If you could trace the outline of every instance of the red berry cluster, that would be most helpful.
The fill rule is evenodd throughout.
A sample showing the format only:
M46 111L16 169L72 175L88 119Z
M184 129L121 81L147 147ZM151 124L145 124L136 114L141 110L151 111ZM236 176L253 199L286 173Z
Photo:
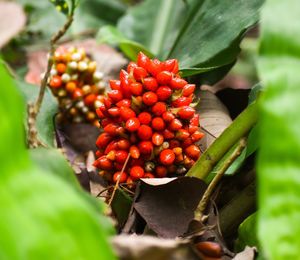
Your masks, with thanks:
M81 122L90 122L96 125L99 125L95 111L95 109L101 106L104 97L102 94L105 88L104 82L102 81L103 73L96 70L97 64L88 57L87 56L85 50L81 48L78 49L73 47L66 49L61 47L54 52L53 63L49 85L53 94L58 98L60 110L61 111L60 118L78 123Z
M166 177L186 174L188 170L200 156L200 149L195 143L203 137L203 133L199 131L199 116L193 107L195 85L183 80L178 73L178 61L173 59L162 62L156 59L150 59L144 53L139 53L136 63L131 61L126 70L121 70L119 80L110 80L111 90L104 99L103 105L96 110L104 131L97 139L96 144L99 149L96 154L97 159L93 164L100 169L100 173L110 181L116 182L120 178L119 182L130 184L141 178Z

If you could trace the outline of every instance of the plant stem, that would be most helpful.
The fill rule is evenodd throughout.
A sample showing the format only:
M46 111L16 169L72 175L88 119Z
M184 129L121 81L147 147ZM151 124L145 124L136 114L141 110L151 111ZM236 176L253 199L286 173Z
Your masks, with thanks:
M247 107L233 122L213 143L203 154L197 162L192 167L187 174L187 176L191 176L199 178L203 180L206 178L213 168L231 147L241 138L246 135L255 124L258 119L258 105L256 101Z
M201 221L201 219L208 203L211 195L214 192L215 188L220 181L226 171L235 160L241 153L242 151L245 147L247 142L245 137L241 138L238 144L227 159L222 165L211 182L210 183L205 192L196 210L195 211L195 215L194 219Z
M48 59L47 68L41 83L38 96L36 102L33 104L28 104L28 120L27 124L28 128L28 142L29 148L35 148L39 146L46 146L39 140L36 125L37 117L41 107L47 86L48 80L53 62L53 57L55 50L55 45L59 40L67 31L73 22L73 18L75 7L76 6L72 6L70 15L69 15L67 20L63 27L56 33L52 37L50 43L50 50Z

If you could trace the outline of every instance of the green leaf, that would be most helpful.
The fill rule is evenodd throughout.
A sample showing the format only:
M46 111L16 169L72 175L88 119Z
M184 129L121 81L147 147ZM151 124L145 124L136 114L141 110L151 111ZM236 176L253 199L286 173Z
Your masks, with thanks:
M24 106L13 81L1 63L0 68L1 85L0 90L0 131L1 139L0 156L1 160L0 169L0 234L0 259L115 259L107 240L112 228L104 216L100 216L94 207L70 185L60 178L52 174L48 174L46 169L38 167L29 157L29 152L25 148L24 131L22 119Z
M41 108L37 118L37 128L40 139L48 146L53 147L54 145L54 128L53 119L58 110L58 106L57 101L53 96L47 87ZM35 85L29 84L23 81L18 80L16 82L26 102L26 103L35 101L37 97L39 91L39 87ZM25 120L25 126L27 123ZM25 116L24 114L24 118L26 118Z
M299 223L300 215L300 162L299 158L300 152L300 101L300 58L300 19L300 5L298 0L268 0L262 12L260 54L258 61L258 69L265 91L262 97L260 109L260 150L257 163L258 175L258 192L259 196L258 201L259 208L258 219L258 237L267 259L299 259L300 229Z
M238 238L236 242L235 247L236 251L242 251L247 246L255 247L259 248L259 244L257 236L257 212L251 215L244 220L240 225L238 229Z

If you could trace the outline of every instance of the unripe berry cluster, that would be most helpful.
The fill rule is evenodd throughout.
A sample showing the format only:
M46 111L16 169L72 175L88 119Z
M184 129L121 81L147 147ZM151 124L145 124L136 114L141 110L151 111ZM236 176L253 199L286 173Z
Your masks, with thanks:
M105 88L104 82L102 81L103 73L97 70L97 64L88 57L84 49L71 47L67 49L61 47L56 50L54 54L49 85L53 94L58 98L60 111L60 118L73 122L79 123L80 122L89 122L99 126L99 124L94 110L102 105L104 96L102 94Z
M97 139L96 144L99 149L96 153L97 158L93 165L100 169L100 174L111 182L115 182L119 179L120 184L126 182L130 184L141 178L166 177L184 175L200 156L200 150L196 143L203 137L203 133L199 131L199 116L194 109L195 103L193 103L195 86L182 79L178 73L178 61L173 59L162 62L156 59L151 59L140 52L136 62L130 62L126 70L121 70L119 80L110 80L111 89L107 94L102 105L96 111L104 131Z

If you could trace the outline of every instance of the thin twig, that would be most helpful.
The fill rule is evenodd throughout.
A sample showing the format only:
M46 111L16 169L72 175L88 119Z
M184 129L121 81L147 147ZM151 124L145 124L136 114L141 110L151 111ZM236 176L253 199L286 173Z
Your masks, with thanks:
M111 197L108 204L110 206L112 202L115 195L115 193L118 187L119 187L119 183L121 178L122 173L124 172L128 162L130 158L130 153L129 153L126 159L118 178L116 184L115 183L114 189L112 193Z
M202 126L199 127L203 130L215 139L218 138L208 130Z
M35 148L39 146L45 146L38 138L38 134L37 130L36 125L37 116L40 110L44 97L47 86L48 80L53 62L53 57L55 50L57 41L65 34L71 25L73 21L73 17L75 8L75 6L71 6L71 11L66 22L62 28L56 33L52 37L50 43L50 51L48 59L47 68L41 83L38 96L36 101L33 105L32 103L28 104L28 123L27 121L28 129L28 144L30 148Z
M211 194L214 192L215 188L223 176L226 171L229 167L241 153L242 151L245 147L247 142L245 137L244 137L242 138L241 138L237 146L227 160L223 163L222 167L218 170L215 176L207 188L195 212L195 219L200 221L202 217L210 198Z

